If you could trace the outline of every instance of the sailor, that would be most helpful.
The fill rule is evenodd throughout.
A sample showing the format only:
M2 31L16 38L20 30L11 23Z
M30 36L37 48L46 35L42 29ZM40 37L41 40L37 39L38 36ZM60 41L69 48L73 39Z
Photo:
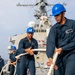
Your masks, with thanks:
M27 69L29 69L30 73L30 75L35 75L36 70L35 69L35 63L34 54L35 54L39 53L37 51L35 52L34 53L33 49L37 49L38 48L38 44L36 39L33 38L33 35L35 31L33 27L29 27L29 29L28 27L26 33L27 31L27 37L26 37L22 39L21 40L19 43L19 48L18 49L20 53L24 53L26 52L30 53L26 55L20 57L20 75L27 75Z
M54 52L58 52L59 55L56 62L55 68L56 70L54 71L54 75L75 75L75 20L67 19L65 16L66 9L65 8L62 4L55 4L52 9L52 14L54 17L57 23L53 25L51 29L50 30L47 41L47 47L46 52L48 59L49 57L49 61L48 65L51 65L53 61L52 60L52 59Z
M9 58L10 60L10 64L9 62L10 66L10 75L14 75L16 62L15 55L14 56L16 49L16 47L15 46L11 46L11 53Z
M16 74L19 75L20 75L20 57L18 58L16 58ZM20 54L18 48L15 53L14 52L15 57Z
M4 65L4 60L3 57L2 59L0 55L0 73L2 69L2 68ZM2 74L3 75L3 71Z

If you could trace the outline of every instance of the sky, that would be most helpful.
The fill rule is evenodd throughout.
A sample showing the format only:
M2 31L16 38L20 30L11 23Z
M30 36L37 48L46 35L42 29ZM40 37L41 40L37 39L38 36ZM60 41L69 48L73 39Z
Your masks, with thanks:
M19 3L19 2L25 4L23 3L35 4L36 0L4 0L0 0L0 54L5 60L9 58L7 47L10 45L9 38L9 37L15 35L16 34L20 35L19 34L25 33L26 28L28 27L28 23L31 21L35 21L35 19L33 15L35 11L34 10L38 7L19 7L15 5ZM75 0L47 0L49 4L61 3L65 2L67 5L65 7L67 11L65 15L66 17L71 19L75 19L75 15L74 17L75 13L75 9L74 11L75 7ZM52 16L52 24L56 23L55 22L54 18ZM51 13L51 11L47 13L50 15ZM48 9L50 9L53 7L48 7ZM40 0L37 0L38 1Z

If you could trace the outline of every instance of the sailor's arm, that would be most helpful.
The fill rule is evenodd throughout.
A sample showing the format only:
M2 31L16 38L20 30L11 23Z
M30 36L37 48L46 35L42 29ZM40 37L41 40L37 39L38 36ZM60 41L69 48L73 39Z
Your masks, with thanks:
M9 62L10 60L9 65L16 65L16 61L14 62L13 63L11 59L10 58Z
M52 63L53 65L53 57L55 50L55 40L56 42L55 37L56 39L55 33L53 29L51 29L49 34L48 37L47 42L46 53L49 60L49 62L47 62L47 64L49 67ZM55 64L54 68L57 69L58 68Z
M34 55L34 51L30 48L32 47L25 49L25 52L29 53L30 55Z
M38 52L39 51L35 51L32 49L37 49L38 48L38 44L37 40L34 40L33 43L34 43L33 46L27 49L25 49L25 52L27 52L31 55L37 54Z
M47 39L47 43L46 50L46 54L48 58L52 58L54 53L55 47L55 40L56 42L55 37L56 39L55 33L52 27L51 29Z
M24 43L24 39L21 39L19 43L18 49L19 53L24 53L25 52Z

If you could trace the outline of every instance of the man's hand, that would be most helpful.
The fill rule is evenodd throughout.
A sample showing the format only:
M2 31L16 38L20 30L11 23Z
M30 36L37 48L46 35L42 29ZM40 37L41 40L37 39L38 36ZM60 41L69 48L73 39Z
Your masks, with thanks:
M30 55L34 55L34 51L32 50L30 50L29 53Z
M57 54L61 54L62 50L62 48L59 48L54 51L59 53Z
M14 63L9 63L9 65L16 65L16 62L12 62Z
M52 63L53 65L53 59L51 58L49 58L49 62L47 62L47 66L51 66Z
M52 63L53 65L53 59L51 58L49 58L49 62L47 62L47 66L51 66ZM58 69L57 65L55 65L54 68L56 71Z
M28 52L30 55L34 55L34 51L30 48L29 48L24 51Z

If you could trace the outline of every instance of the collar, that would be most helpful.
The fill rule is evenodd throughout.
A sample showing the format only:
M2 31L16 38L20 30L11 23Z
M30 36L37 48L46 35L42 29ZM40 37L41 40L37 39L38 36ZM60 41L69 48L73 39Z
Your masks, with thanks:
M25 40L29 41L27 37L25 37ZM33 39L34 38L31 38L31 42Z
M68 20L65 16L66 20L64 24L65 25L62 25L58 23L54 24L57 25L55 27L67 26L68 24Z
M64 25L68 25L68 21L69 21L65 16L66 20L64 24Z

